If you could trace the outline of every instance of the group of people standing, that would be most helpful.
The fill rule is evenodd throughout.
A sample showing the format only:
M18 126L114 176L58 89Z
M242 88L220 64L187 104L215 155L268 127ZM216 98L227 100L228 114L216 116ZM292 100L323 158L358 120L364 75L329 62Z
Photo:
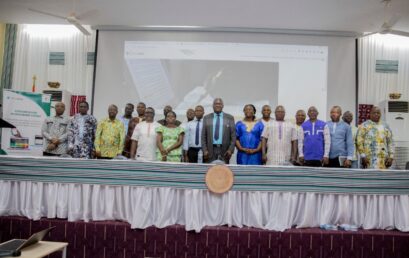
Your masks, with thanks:
M286 114L284 106L277 106L274 111L274 120L271 116L272 110L268 104L262 107L262 119L256 120L256 107L250 103L243 107L244 118L236 123L233 116L223 111L224 104L222 98L216 98L213 103L213 112L206 115L202 105L186 111L188 123L182 124L170 106L164 108L164 119L155 122L155 110L141 102L136 107L138 117L132 117L134 105L126 104L124 115L117 119L118 107L111 104L108 109L108 117L98 122L93 116L88 114L88 102L79 103L79 112L71 120L63 116L65 108L63 102L55 105L56 115L45 120L42 130L44 141L44 155L51 156L69 155L75 158L89 158L110 159L121 156L142 161L160 161L200 163L220 160L228 164L236 148L237 150L237 164L250 165L292 165L387 169L392 165L394 152L392 133L389 127L382 121L380 109L376 106L372 108L369 119L357 128L352 124L353 116L349 111L342 114L341 106L334 106L330 112L331 121L325 122L318 119L319 112L314 106L310 107L306 114L304 110L297 110L295 117L296 124L285 119Z

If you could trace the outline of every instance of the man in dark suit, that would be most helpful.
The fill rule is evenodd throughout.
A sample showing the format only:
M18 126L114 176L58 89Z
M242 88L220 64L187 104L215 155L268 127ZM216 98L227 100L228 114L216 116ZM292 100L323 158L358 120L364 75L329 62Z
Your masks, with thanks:
M221 98L216 98L213 103L213 107L214 113L209 114L205 116L203 121L202 138L202 144L203 154L204 160L208 163L218 159L223 161L228 164L231 157L234 151L236 139L235 126L235 122L233 116L229 114L222 112L224 106Z

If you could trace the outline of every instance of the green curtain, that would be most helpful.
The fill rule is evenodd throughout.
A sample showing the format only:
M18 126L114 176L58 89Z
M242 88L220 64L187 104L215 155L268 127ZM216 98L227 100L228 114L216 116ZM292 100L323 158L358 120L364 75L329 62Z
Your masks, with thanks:
M0 88L0 101L2 104L2 97L3 89L10 89L12 85L13 68L15 52L16 44L17 24L6 24L5 32L4 47L3 66L1 75Z

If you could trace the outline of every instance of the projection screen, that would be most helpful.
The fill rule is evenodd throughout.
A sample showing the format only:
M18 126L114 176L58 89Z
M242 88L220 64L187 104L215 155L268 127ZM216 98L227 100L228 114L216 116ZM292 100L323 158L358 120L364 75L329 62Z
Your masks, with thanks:
M283 105L286 109L286 118L293 120L296 110L301 109L307 110L312 104L318 108L320 119L327 120L330 106L339 105L345 110L355 111L355 39L346 37L302 36L255 33L201 32L126 31L99 31L93 113L98 119L107 116L108 104L116 104L122 111L126 103L137 103L141 101L155 108L159 120L161 116L164 105L171 105L178 115L179 120L184 121L186 109L191 108L199 104L204 105L206 114L212 112L211 106L214 98L220 97L224 100L225 111L232 114L239 119L243 116L243 106L249 103L254 104L258 110L257 117L261 116L261 107L267 103L274 109L276 105Z

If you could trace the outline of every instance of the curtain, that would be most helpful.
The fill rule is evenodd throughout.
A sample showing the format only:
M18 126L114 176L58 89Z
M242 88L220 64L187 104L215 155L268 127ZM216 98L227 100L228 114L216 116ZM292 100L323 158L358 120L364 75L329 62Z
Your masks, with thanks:
M176 224L185 225L186 230L194 230L198 233L204 226L213 226L226 225L240 227L244 226L281 231L297 226L298 228L313 227L318 227L322 224L346 224L353 225L366 229L397 229L405 232L409 232L409 195L368 195L284 192L236 191L230 191L222 195L213 194L206 190L194 189L180 189L165 187L144 187L83 184L64 184L52 182L47 183L28 181L10 181L0 180L0 216L24 216L37 221L43 217L68 219L68 221L78 221L119 220L129 222L132 228L143 229L152 226L161 228Z
M377 105L382 101L389 99L388 93L397 92L402 94L401 99L404 100L409 100L409 38L387 34L385 35L376 34L359 39L358 43L359 59L359 86L358 101L362 104L370 104ZM396 60L399 62L398 73L382 73L376 72L376 60Z
M1 75L0 88L0 100L2 103L2 93L3 89L7 89L11 88L12 82L13 70L13 66L16 47L16 38L17 24L6 24L5 33L4 45L3 66Z
M93 65L87 65L87 52L94 52L95 40L95 34L93 31L92 36L86 36L70 25L20 25L17 32L17 47L14 68L15 70L13 78L13 89L27 91L31 91L33 82L33 76L36 75L36 91L41 92L42 90L49 89L48 82L60 82L61 85L59 89L66 90L75 95L86 95L87 99L91 99L92 89ZM64 65L49 65L49 52L64 52L65 60Z

